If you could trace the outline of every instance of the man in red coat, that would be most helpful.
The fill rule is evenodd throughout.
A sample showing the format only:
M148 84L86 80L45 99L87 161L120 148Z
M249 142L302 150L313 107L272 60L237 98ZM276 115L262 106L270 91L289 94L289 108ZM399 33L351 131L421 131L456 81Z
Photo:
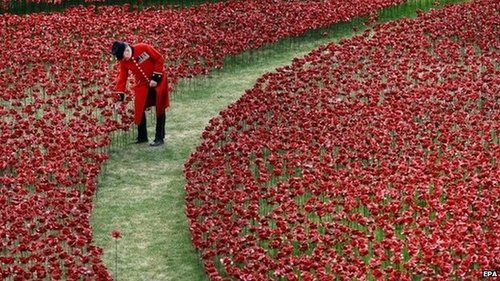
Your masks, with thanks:
M119 99L123 102L129 70L133 73L135 78L135 84L132 89L135 95L134 107L135 107L134 121L138 126L138 135L136 143L148 142L145 109L154 105L156 109L156 132L154 141L149 145L154 146L158 146L164 144L165 126L165 111L169 104L168 86L164 69L164 60L160 53L151 46L147 44L137 44L132 46L127 43L119 41L115 41L112 46L112 54L119 60L119 74L116 83L115 91L119 94Z

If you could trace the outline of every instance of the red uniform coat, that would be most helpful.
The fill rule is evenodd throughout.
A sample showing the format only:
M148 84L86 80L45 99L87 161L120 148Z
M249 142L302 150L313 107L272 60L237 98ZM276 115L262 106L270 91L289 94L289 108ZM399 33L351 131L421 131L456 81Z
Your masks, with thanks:
M152 46L145 44L137 44L131 47L133 51L132 56L129 60L123 59L119 61L119 74L116 83L115 91L120 92L125 92L129 70L134 74L135 80L135 84L132 88L135 95L135 108L134 121L137 125L141 123L142 114L146 108L155 105L157 116L165 112L166 108L170 106L169 98L167 78L164 71L164 58ZM156 100L154 105L152 101L147 100L149 88L149 84L152 79L153 74L161 74L162 78L156 89Z

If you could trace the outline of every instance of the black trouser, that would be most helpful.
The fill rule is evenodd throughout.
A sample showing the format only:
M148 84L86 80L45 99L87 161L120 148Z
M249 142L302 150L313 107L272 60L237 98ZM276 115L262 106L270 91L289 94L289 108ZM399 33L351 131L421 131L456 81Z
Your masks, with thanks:
M158 116L157 114L156 119L156 123L155 140L162 141L164 140L165 134L165 123L166 117L165 113L162 113L162 114ZM138 141L143 141L148 139L147 136L147 129L146 116L145 112L143 112L141 122L138 127ZM156 92L153 87L148 93L148 99L152 99L154 102L156 97Z

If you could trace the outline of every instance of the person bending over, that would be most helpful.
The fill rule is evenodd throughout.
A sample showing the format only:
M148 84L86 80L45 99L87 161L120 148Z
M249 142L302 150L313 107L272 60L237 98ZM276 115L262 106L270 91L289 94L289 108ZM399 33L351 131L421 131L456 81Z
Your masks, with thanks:
M135 97L134 102L134 122L138 127L138 136L135 143L143 143L148 141L145 110L154 105L156 109L156 129L154 141L149 144L152 146L158 146L164 144L165 130L165 111L170 106L167 81L164 69L164 60L160 53L150 45L142 43L131 45L125 42L119 41L113 41L111 53L117 58L119 65L119 72L114 90L117 94L117 101L123 101L126 90L126 85L128 77L129 71L135 76L135 83L132 88Z

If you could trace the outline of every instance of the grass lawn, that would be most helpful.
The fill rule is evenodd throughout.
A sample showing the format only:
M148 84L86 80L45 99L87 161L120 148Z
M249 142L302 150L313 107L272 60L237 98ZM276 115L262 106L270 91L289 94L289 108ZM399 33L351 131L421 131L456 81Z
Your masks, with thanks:
M342 23L334 25L326 30L313 31L299 38L285 39L275 44L228 59L223 70L214 71L210 75L182 81L175 89L172 97L171 108L167 111L166 145L152 149L146 144L131 144L136 132L125 135L130 143L112 151L102 174L98 191L94 199L94 209L92 213L92 221L95 243L104 249L103 259L115 280L164 280L187 281L208 280L197 252L191 245L188 222L184 213L184 187L183 164L200 141L201 134L210 119L239 98L244 92L255 84L256 79L280 66L289 64L293 58L302 56L322 44L354 35L352 28L356 26L363 31L362 18L349 23ZM411 1L412 8L398 9L397 13L399 17L413 15L419 1ZM150 140L154 135L153 116L148 114L148 128ZM111 238L110 232L115 229L121 231L123 238L116 242ZM389 17L395 17L394 13L384 12ZM320 34L327 30L327 36ZM116 256L115 247L118 251Z

